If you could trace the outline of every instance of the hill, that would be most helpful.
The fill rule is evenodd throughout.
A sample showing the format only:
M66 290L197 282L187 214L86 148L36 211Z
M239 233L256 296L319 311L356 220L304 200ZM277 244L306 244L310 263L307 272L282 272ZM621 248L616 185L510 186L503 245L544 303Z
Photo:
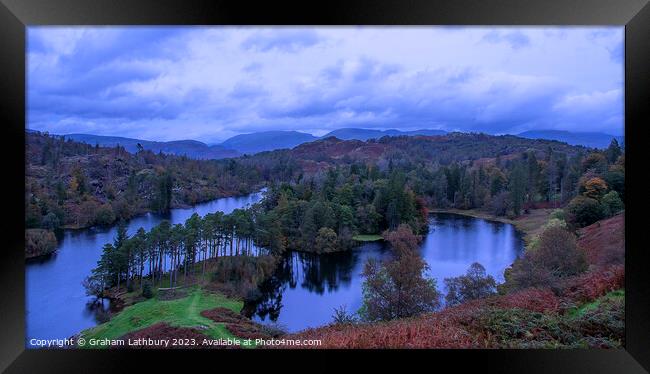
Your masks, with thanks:
M313 135L296 131L266 131L239 135L228 139L220 144L222 147L232 149L244 154L253 154L265 151L269 151L279 149L292 148L302 143L313 141L319 139Z
M93 135L89 134L68 134L63 136L64 138L92 145L98 144L103 147L114 147L118 145L123 146L129 153L136 153L138 150L138 144L142 145L143 149L152 151L154 153L162 153L181 156L186 156L193 159L219 159L236 157L240 155L237 151L218 145L207 146L207 144L194 140L181 140L165 142L150 141L138 139L122 137Z
M570 156L587 149L577 146L573 146L555 141L536 139L528 139L510 135L496 136L484 134L468 133L450 133L438 136L385 137L366 141L354 140L344 140L334 137L330 137L300 145L287 152L295 159L302 161L314 161L323 164L332 164L347 163L353 161L377 161L381 159L406 159L418 162L449 164L453 162L470 161L488 162L483 158L509 157L534 149L541 157L550 147L556 152L560 152Z
M378 139L384 136L414 136L419 135L430 136L445 135L447 132L440 130L423 129L411 131L402 131L394 129L386 130L379 130L355 128L342 128L333 131L323 136L323 138L334 137L345 140L358 140L365 141L371 139Z
M190 205L220 197L250 193L259 187L261 180L259 174L251 173L249 165L232 165L226 160L200 160L172 155L155 153L147 149L136 154L130 153L123 147L96 147L90 144L34 132L26 132L26 149L25 182L26 228L57 229L63 227L79 228L97 225L108 225L119 219L127 219L146 211L166 211L170 208Z
M625 137L596 132L573 132L557 130L534 130L520 133L517 136L530 139L543 139L561 141L573 145L579 145L587 147L603 149L608 147L612 139L616 139L622 147L624 144L624 138Z
M411 131L402 131L393 129L389 130L380 130L353 128L345 128L335 130L321 137L317 137L310 134L294 131L269 131L238 135L228 139L219 145L226 148L233 149L246 154L253 154L265 151L270 151L282 149L290 149L302 144L332 137L343 140L355 140L366 141L372 139L378 139L385 136L415 136L419 135L428 136L435 136L447 134L445 131L424 129Z

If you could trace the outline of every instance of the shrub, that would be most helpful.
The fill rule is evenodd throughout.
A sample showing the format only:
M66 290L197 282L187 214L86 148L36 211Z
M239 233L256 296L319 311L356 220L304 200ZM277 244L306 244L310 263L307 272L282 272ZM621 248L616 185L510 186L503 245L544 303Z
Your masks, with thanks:
M620 195L621 200L625 200L625 174L623 170L618 169L614 166L609 170L605 176L605 179L610 189L615 191Z
M586 342L591 346L607 348L613 345L615 346L623 344L625 328L625 318L624 297L604 297L595 301L595 307L588 308L571 322L572 327L582 335L591 338Z
M555 219L563 221L566 221L566 215L564 210L562 209L556 209L550 214L549 219Z
M152 287L150 283L147 282L143 284L142 295L144 297L148 299L152 298L153 296L153 292Z
M248 301L257 300L261 295L256 291L259 284L270 277L275 269L276 259L272 256L260 256L256 257L246 256L229 256L216 258L215 270L211 277L213 283L211 287L215 288L219 291L229 296L238 297Z
M51 230L55 230L59 228L61 224L59 217L54 213L53 212L49 212L48 214L44 216L41 222L41 226L45 229Z
M271 256L260 256L256 257L248 256L229 256L227 257L220 257L216 259L216 263L215 270L212 276L212 280L216 282L227 283L231 282L235 283L248 280L256 284L262 281L272 274L275 268L275 259Z
M607 268L588 272L570 280L564 287L562 291L563 296L571 300L578 302L588 301L601 296L608 292L622 288L624 286L625 274L624 265L615 265Z
M57 240L53 232L42 229L27 229L25 232L25 256L28 258L50 254L56 250Z
M549 228L555 227L559 227L563 229L567 229L567 223L563 220L555 218L551 218L544 224L543 229L545 230Z
M575 235L561 227L557 226L552 226L544 230L540 237L540 242L538 248L531 254L536 264L550 270L555 277L566 277L575 275L586 270L587 265L585 252L577 247Z
M584 251L577 247L575 235L558 226L552 226L543 231L535 248L526 251L523 257L515 261L507 277L508 288L522 289L522 288L546 286L557 287L559 280L578 274L586 270L587 266L586 255Z
M488 300L489 305L492 305L502 309L508 309L517 308L540 312L557 312L560 310L561 300L549 289L530 288L513 292L503 296Z
M615 191L611 191L604 195L601 201L604 206L606 210L606 214L609 216L613 215L624 209L623 203L619 196L619 194Z
M109 225L114 222L116 218L112 208L110 204L102 204L97 210L95 215L94 222L98 225Z
M287 334L287 330L286 326L283 325L276 322L273 323L263 324L260 327L261 332L274 338L277 338L283 335Z
M567 207L568 217L569 222L578 227L584 227L604 218L606 215L606 209L596 200L588 197L578 196L571 200Z
M446 303L450 306L459 304L469 300L473 300L486 297L496 293L496 280L491 276L486 274L485 268L480 263L473 263L468 269L466 275L450 278L445 278L444 282L448 290L446 297Z
M490 348L557 348L576 343L580 339L565 321L555 314L549 314L514 308L516 309L489 309L482 313L474 324L482 333L488 336Z
M353 324L358 322L358 318L356 313L352 313L348 312L346 306L342 304L342 306L338 308L334 308L334 313L332 317L334 324Z

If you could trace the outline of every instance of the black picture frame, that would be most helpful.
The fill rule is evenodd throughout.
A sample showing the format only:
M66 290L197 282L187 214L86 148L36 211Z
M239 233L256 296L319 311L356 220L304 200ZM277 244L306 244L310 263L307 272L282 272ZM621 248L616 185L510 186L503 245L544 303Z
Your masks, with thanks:
M25 31L27 26L42 25L301 25L625 25L625 37L626 229L626 349L614 350L525 350L329 351L293 351L291 355L307 356L307 362L321 369L343 365L343 361L328 356L335 355L357 360L364 365L377 366L414 359L430 363L431 367L443 368L443 362L454 364L455 370L477 365L481 368L501 372L641 373L650 370L650 294L647 268L647 250L642 241L644 219L628 219L644 211L642 189L631 185L640 183L643 174L640 155L643 150L642 126L648 126L650 99L650 8L647 0L468 0L443 1L419 0L397 1L332 1L272 2L188 0L182 1L160 0L133 1L123 0L0 0L0 116L5 136L3 147L4 171L10 173L3 179L5 215L12 217L3 224L4 243L1 262L2 298L0 305L1 342L0 369L9 372L93 371L126 371L124 359L130 359L128 371L135 370L133 365L149 368L155 362L167 365L174 362L215 363L225 359L240 364L247 370L254 364L281 367L288 358L286 352L264 350L255 352L229 351L192 352L181 359L178 352L163 351L164 358L154 357L155 352L55 350L25 350L24 239L24 202L17 196L23 196L25 127ZM395 353L406 356L396 361Z

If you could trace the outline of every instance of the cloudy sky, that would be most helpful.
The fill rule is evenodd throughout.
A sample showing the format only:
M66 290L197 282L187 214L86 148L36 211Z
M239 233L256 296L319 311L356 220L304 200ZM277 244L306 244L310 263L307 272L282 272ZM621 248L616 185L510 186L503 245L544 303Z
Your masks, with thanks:
M500 133L516 133L531 129L558 129L574 131L601 131L617 135L623 133L623 27L577 28L381 27L264 28L244 27L29 27L27 40L28 128L57 134L76 133L124 136L152 140L194 139L214 144L236 134L268 130L297 130L320 135L341 127L417 129L423 128Z

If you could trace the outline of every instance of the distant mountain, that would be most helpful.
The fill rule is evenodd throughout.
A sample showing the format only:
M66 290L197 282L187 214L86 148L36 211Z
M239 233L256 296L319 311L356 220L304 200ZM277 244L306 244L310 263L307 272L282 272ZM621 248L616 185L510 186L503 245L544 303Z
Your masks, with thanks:
M236 150L241 153L250 154L278 149L291 148L303 143L318 140L319 138L307 133L292 131L266 131L247 134L243 134L232 137L220 144L223 147Z
M580 145L592 148L606 148L610 145L611 140L615 138L621 146L624 146L624 138L625 137L596 132L573 132L558 130L533 130L517 134L517 136L532 139L540 139L553 140L565 142L571 145Z
M68 134L63 136L64 138L93 145L98 144L104 147L113 147L119 144L129 152L133 153L137 152L137 144L140 143L145 150L150 150L155 153L161 152L166 154L183 155L195 159L218 159L235 157L240 156L240 153L234 150L226 148L220 145L216 145L208 146L207 144L193 140L183 140L164 142L150 141L131 138L82 134Z
M386 130L363 129L357 128L342 128L333 131L323 136L323 138L332 137L332 136L343 140L358 140L365 141L369 139L377 139L386 136L413 136L417 135L432 136L443 135L448 132L441 130L424 129L411 131L402 131L394 129Z

